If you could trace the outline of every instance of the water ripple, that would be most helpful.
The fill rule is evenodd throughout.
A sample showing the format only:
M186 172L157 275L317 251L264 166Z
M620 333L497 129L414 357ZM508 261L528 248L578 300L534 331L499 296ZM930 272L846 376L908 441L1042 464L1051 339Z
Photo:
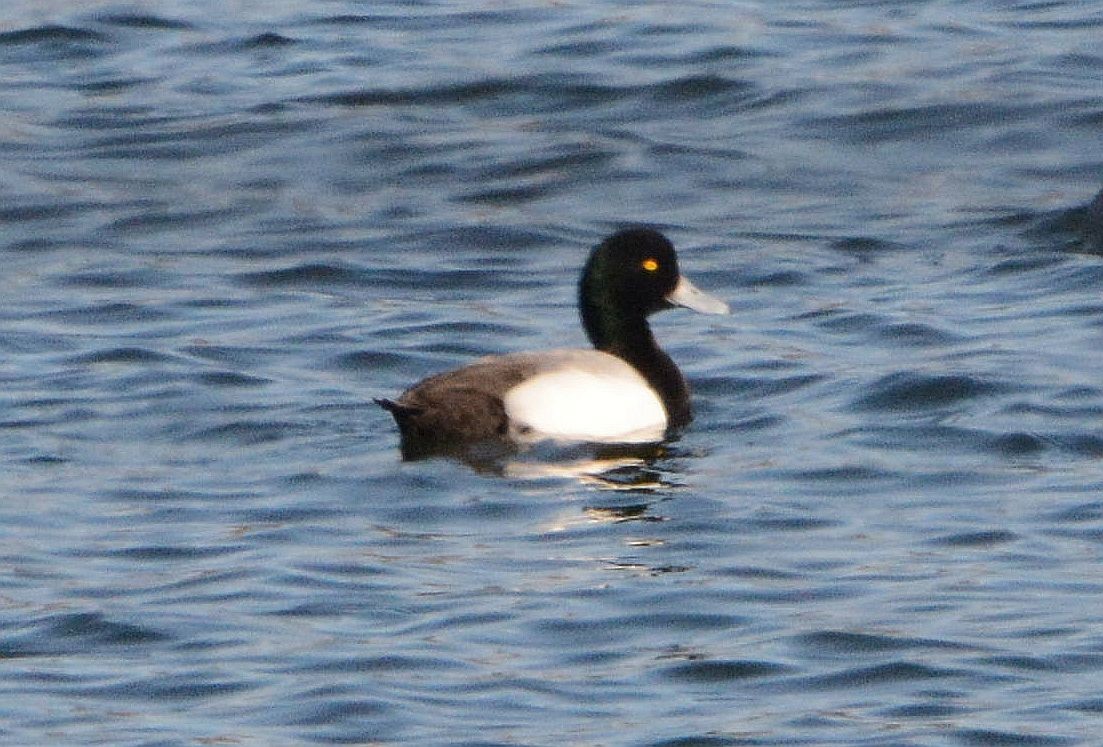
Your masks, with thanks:
M228 8L8 3L0 40L3 295L0 330L0 631L2 739L13 744L366 744L1090 744L1099 728L1098 554L1103 538L1100 354L1103 212L1098 134L1103 112L1098 2L990 4L699 4L673 9L645 4L424 4L290 1ZM637 222L662 228L676 243L685 274L733 304L731 317L656 314L653 329L694 390L695 422L668 442L635 450L548 444L496 465L400 461L394 424L370 397L396 394L421 377L487 354L585 344L575 308L577 274L591 246L616 227Z

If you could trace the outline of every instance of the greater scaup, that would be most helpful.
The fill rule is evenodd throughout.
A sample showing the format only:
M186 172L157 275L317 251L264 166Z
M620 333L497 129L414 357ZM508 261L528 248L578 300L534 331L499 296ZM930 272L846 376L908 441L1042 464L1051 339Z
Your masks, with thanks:
M400 429L402 454L406 459L454 451L468 445L487 441L512 446L544 440L608 443L651 443L686 425L692 417L688 386L674 362L656 343L646 318L652 313L679 305L705 313L728 314L728 305L698 289L679 273L674 247L659 231L643 228L631 228L610 236L594 249L582 273L578 294L582 323L594 349L563 349L486 357L462 368L428 377L404 392L397 401L378 398L375 402L392 413Z

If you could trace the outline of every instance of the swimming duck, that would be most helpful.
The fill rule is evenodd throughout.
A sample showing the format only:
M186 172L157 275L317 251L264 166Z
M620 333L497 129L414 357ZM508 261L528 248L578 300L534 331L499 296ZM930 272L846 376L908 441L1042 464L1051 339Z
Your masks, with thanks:
M660 231L636 227L612 234L593 250L583 270L577 293L582 324L594 349L560 349L489 356L458 369L431 376L409 388L395 401L380 398L374 401L393 415L400 429L402 455L408 459L457 450L463 446L486 441L516 447L544 440L604 443L652 443L685 426L692 418L689 390L676 364L656 343L647 320L651 313L678 306L713 314L728 314L728 305L700 290L679 273L674 246Z

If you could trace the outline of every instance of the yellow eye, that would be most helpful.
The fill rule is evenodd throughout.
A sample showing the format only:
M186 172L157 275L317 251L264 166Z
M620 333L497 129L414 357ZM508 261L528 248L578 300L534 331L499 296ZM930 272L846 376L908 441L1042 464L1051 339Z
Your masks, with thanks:
M659 267L659 262L652 258L648 258L641 263L641 267L645 270L649 272L655 272Z

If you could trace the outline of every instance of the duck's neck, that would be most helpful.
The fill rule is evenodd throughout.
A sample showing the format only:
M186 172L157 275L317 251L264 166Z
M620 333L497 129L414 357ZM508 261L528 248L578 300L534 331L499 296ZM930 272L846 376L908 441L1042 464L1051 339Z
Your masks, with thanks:
M624 311L583 296L580 300L582 322L588 337L596 349L617 356L634 367L660 396L667 414L670 428L679 428L687 424L691 418L687 385L679 370L670 357L658 347L644 313L635 311Z

